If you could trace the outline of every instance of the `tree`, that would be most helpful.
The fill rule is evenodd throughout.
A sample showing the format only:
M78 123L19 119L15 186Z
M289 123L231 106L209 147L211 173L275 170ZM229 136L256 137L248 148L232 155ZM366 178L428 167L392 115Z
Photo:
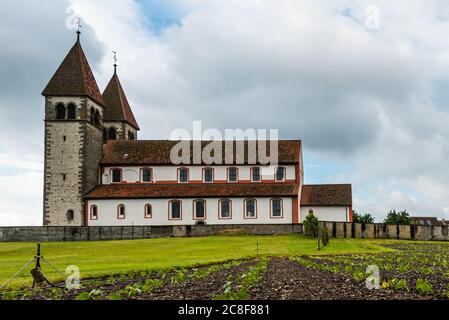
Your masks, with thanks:
M396 212L396 210L391 210L388 214L386 219L384 220L384 224L392 224L409 225L411 224L411 220L406 210Z
M305 233L308 235L313 235L311 236L316 237L318 235L319 225L319 221L317 217L312 213L314 212L309 212L308 216L305 219L303 224L305 229Z
M374 223L374 217L370 214L369 213L365 214L358 214L354 209L353 212L353 222L356 223L370 224Z

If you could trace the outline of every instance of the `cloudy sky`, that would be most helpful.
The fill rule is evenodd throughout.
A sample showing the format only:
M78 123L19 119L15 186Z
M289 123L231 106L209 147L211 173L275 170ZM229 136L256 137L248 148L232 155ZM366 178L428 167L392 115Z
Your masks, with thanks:
M363 213L372 213L380 222L390 209L407 209L412 215L429 215L449 218L449 27L449 2L442 0L386 1L226 0L49 0L44 3L33 0L3 0L0 12L0 170L0 225L39 225L42 221L42 191L44 98L39 95L76 39L75 34L68 26L75 15L82 17L82 44L102 91L112 73L112 49L119 53L119 74L142 130L140 139L167 139L174 128L191 128L193 120L201 120L204 128L278 128L281 138L303 139L306 183L353 183L354 209Z

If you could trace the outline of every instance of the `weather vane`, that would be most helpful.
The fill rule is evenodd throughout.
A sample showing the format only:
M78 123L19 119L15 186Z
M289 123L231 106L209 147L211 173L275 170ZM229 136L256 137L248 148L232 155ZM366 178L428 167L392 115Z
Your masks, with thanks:
M82 27L81 22L81 18L79 17L77 17L75 23L77 26L77 33L78 33L82 32L80 31Z
M118 58L117 57L117 53L116 51L112 51L113 55L114 65L114 72L116 72Z
M80 31L82 27L81 22L81 18L79 17L77 17L75 23L75 24L77 27L77 38L79 42L80 37L81 31Z

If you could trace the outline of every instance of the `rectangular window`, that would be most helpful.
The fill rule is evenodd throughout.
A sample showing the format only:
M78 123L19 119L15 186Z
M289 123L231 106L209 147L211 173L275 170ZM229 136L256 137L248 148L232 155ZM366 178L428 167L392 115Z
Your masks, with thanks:
M282 216L282 200L280 199L273 199L271 202L272 206L271 210L272 216L272 218L281 218Z
M112 183L118 183L122 182L122 173L121 169L112 169L111 172L112 179Z
M195 219L205 219L206 217L205 205L205 201L201 200L197 200L199 201L195 201L194 204Z
M204 182L207 183L212 183L214 179L214 174L213 176L214 171L213 168L205 168L204 171Z
M178 178L180 183L187 183L189 179L189 172L187 168L182 168L180 169L179 170L179 176Z
M238 180L238 172L237 168L228 168L228 181L231 182L237 182Z
M220 203L220 214L219 218L222 219L227 219L231 218L231 201L229 200L221 200Z
M260 168L252 168L252 180L253 182L257 182L261 181L260 170Z
M149 168L143 168L141 172L142 172L142 174L141 181L143 182L147 182L147 183L152 181L152 170Z
M169 207L169 216L170 220L178 220L182 219L181 212L181 202L179 201L171 201Z
M251 199L245 201L245 217L248 218L256 218L256 201Z
M285 168L283 167L278 167L276 171L276 181L284 181L285 179Z

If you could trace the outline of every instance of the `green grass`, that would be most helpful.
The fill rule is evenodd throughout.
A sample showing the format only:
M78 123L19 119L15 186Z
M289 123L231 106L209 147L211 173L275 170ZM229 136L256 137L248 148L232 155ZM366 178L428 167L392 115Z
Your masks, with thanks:
M379 242L360 239L331 239L329 246L317 252L317 240L297 235L280 235L278 236L217 236L197 238L171 238L123 241L75 242L42 243L42 255L63 272L68 265L75 265L80 268L81 278L113 274L137 270L145 270L178 267L182 267L256 256L256 243L259 242L259 254L263 256L289 256L298 255L323 254L376 253L390 250L379 245ZM0 285L5 282L28 261L34 256L36 249L36 243L0 243ZM33 267L29 267L20 277L10 284L15 287L26 284L30 284L32 280L29 271ZM42 263L44 274L51 280L61 280L61 277L46 264Z

